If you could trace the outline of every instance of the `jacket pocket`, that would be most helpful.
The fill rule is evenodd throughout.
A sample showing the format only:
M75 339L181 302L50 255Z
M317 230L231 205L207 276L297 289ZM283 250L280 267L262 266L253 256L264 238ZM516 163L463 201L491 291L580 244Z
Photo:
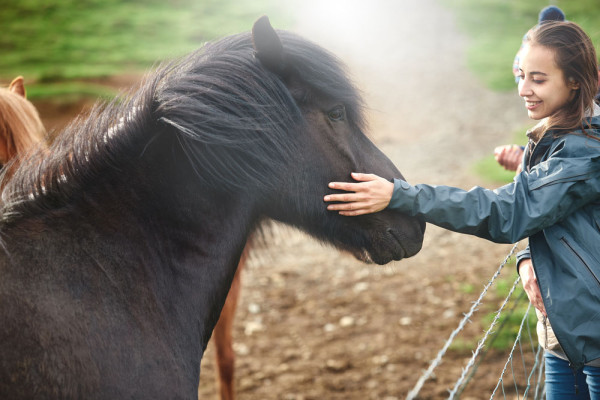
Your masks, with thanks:
M590 266L585 260L578 252L569 242L565 237L561 237L560 241L564 244L567 249L571 252L580 263L580 265L583 265L588 272L590 276L595 282L600 289L600 279L593 270Z
M530 190L538 190L551 185L565 183L569 183L586 180L590 173L583 173L581 174L576 174L563 177L559 177L552 175L543 177L535 180L529 183L528 186Z

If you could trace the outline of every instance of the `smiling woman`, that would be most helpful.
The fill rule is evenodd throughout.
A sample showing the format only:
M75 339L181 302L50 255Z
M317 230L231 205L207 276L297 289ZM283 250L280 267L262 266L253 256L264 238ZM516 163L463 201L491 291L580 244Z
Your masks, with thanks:
M549 321L558 341L555 348L547 348L546 374L572 376L567 372L571 366L576 372L575 388L588 380L589 391L600 390L600 316L597 307L600 302L600 141L600 117L592 117L598 80L596 54L590 39L578 25L570 22L549 22L532 29L528 35L528 49L520 66L522 74L519 93L525 99L529 117L543 121L531 137L524 158L523 169L511 183L492 191L477 187L467 191L449 186L411 185L401 179L395 179L392 183L375 175L359 174L352 175L359 183L331 182L330 188L352 192L325 196L325 201L343 202L326 207L347 216L367 214L382 209L390 209L423 218L429 222L454 231L473 235L500 243L513 243L529 237L529 247L518 255L518 266L528 296L546 325ZM548 399L561 399L555 392L565 384L564 378L547 380Z
M542 125L542 130L533 132L538 140L549 127L568 130L578 127L585 112L593 112L589 109L588 98L594 98L598 90L598 73L596 55L594 47L590 40L579 42L573 42L578 39L575 32L548 33L541 35L542 30L538 29L528 32L519 67L522 78L519 82L519 94L526 102L529 117L535 120L549 119ZM586 57L577 57L578 53L586 54ZM590 75L595 79L589 79Z

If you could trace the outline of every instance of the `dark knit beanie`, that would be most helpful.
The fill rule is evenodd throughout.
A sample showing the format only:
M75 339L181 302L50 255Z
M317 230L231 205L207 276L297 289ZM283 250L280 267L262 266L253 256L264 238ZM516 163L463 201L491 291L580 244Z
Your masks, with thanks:
M561 9L555 6L548 6L540 11L539 16L538 22L541 23L548 21L565 21L565 15Z

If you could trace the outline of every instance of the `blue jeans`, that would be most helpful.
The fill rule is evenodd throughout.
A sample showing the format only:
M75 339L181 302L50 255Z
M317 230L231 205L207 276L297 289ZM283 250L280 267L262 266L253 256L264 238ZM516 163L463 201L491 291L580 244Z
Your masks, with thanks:
M583 370L578 370L575 376L567 361L545 352L545 378L546 400L600 400L600 367L584 366ZM575 383L577 383L578 389L578 393L575 395Z

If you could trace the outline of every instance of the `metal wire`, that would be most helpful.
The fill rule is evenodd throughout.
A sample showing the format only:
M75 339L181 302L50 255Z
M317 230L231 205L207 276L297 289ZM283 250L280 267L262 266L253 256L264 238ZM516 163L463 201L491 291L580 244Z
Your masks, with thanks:
M528 314L531 308L531 303L530 303L521 322L519 330L516 338L510 353L500 376L498 383L495 388L490 397L490 399L493 399L496 392L501 383L503 387L503 377L507 369L509 362L512 370L512 366L513 354L518 344L520 345L520 339L524 323L527 319ZM516 379L515 381L515 387L518 399L518 388L516 384ZM520 281L520 277L515 280L515 285ZM513 377L514 375L514 369L513 371Z
M429 367L420 377L413 388L408 394L406 399L409 400L415 399L425 383L431 376L433 372L439 365L443 357L456 336L463 330L467 323L478 308L489 289L511 257L512 257L517 247L516 243L499 267L490 280L485 286L478 299L473 304L468 313L464 315L458 326L450 335L448 339L442 348L438 353L435 359L431 362ZM467 370L463 370L463 374L455 386L453 392L458 388L466 375ZM492 323L491 329L499 317L499 312ZM479 350L483 345L480 341L480 345L476 353L478 354ZM472 364L471 360L469 363L469 369ZM477 357L475 353L473 357ZM512 295L512 289L510 295Z
M449 394L448 399L454 399L456 395L458 389L462 384L467 375L467 374L470 369L474 364L476 359L499 319L502 311L507 304L515 289L520 280L520 277L515 280L515 281L508 295L500 307L495 316L484 336L479 342L477 347L473 353L471 358L467 364L463 369L462 374L456 382L454 387Z

